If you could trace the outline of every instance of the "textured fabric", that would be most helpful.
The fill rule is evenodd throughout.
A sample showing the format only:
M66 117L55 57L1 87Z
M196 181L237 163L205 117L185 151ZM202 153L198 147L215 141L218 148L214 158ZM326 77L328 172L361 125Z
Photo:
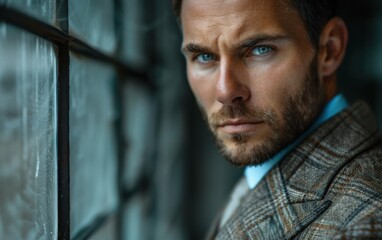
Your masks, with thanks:
M249 188L253 189L260 181L278 162L282 160L284 156L297 146L306 136L312 132L322 124L329 119L346 108L348 104L346 100L342 94L338 94L331 100L327 104L320 115L314 123L296 140L283 149L265 163L258 166L250 166L246 167L245 171L245 175Z
M220 220L220 227L222 227L227 221L239 205L241 200L249 190L248 184L246 182L242 177L242 180L235 186L234 190L231 195L227 205L224 210L222 216Z
M374 118L366 103L358 102L331 119L310 135L269 172L255 188L247 193L225 225L218 229L219 221L215 221L215 225L211 229L209 239L227 240L232 239L262 239L267 240L278 239L382 239L382 141Z

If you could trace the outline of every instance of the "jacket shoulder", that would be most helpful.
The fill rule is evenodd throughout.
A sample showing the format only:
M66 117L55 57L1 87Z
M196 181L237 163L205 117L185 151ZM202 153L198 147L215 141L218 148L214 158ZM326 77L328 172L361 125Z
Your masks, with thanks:
M332 203L324 214L308 227L305 232L301 234L302 238L325 239L329 236L333 239L382 239L382 142L378 140L378 143L356 156L341 169L333 180L324 199L329 199Z
M382 142L378 141L375 145L368 149L362 152L353 158L349 163L344 166L336 177L332 184L331 191L337 192L341 194L356 195L367 195L371 197L376 194L381 198L382 188ZM382 200L379 198L372 198L375 200Z
M373 211L366 215L361 219L357 222L348 227L338 234L337 238L340 239L382 239L382 208L378 208L374 211Z

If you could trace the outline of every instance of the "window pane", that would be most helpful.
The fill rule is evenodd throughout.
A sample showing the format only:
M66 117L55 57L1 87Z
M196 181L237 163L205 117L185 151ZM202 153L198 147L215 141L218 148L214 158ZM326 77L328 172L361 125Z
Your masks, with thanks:
M0 0L0 4L4 4L7 6L11 7L28 14L37 18L47 23L54 24L56 17L56 0Z
M154 131L158 122L155 117L155 109L156 105L154 102L154 97L149 90L144 88L143 86L139 86L133 83L126 83L124 87L124 97L123 101L125 106L124 113L124 118L125 122L124 127L124 136L128 146L125 150L124 178L124 182L126 189L131 189L137 185L148 165L153 153L155 145L155 140Z
M20 30L0 23L0 164L0 239L55 239L57 234L57 176L56 153L56 58L54 50L51 44L41 39Z
M127 203L124 209L123 229L123 233L122 239L137 240L142 240L151 239L150 237L153 231L154 231L153 226L149 224L149 220L147 215L147 211L149 203L147 196L141 195L137 195L130 199Z
M80 0L69 0L69 22L70 32L72 32L78 37L89 44L106 52L111 53L115 50L116 42L114 23L114 1L94 0L78 1Z
M115 217L112 218L107 220L107 222L90 237L89 240L114 240L118 239L117 236L117 218Z
M123 10L124 14L122 15L124 28L122 30L123 37L124 43L122 46L122 55L125 60L130 63L134 64L138 66L144 66L150 62L149 55L149 48L148 44L154 44L150 37L150 33L153 34L153 23L148 23L148 11L154 11L147 6L147 1L137 0L129 0L124 2L123 6L124 8ZM149 29L150 25L152 29Z
M71 69L70 76L70 137L71 159L70 165L71 175L71 233L74 237L78 231L94 221L96 217L102 214L108 213L116 208L118 199L117 192L117 147L115 130L114 126L116 115L115 104L113 100L114 93L113 84L114 74L113 69L107 66L71 55L70 65Z

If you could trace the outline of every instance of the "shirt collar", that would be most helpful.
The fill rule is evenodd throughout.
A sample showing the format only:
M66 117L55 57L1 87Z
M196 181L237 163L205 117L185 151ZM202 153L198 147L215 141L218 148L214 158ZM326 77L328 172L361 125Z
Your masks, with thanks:
M346 100L342 94L338 94L328 102L320 115L314 123L293 142L287 146L263 164L256 166L249 166L245 168L244 174L246 178L249 188L253 189L268 172L271 168L279 162L283 157L300 143L305 137L316 129L322 124L329 119L346 108L348 104Z

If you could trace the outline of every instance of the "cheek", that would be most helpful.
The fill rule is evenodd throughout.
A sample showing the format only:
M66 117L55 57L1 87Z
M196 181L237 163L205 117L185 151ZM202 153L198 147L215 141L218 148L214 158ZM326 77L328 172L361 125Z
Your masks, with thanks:
M211 105L213 104L214 100L214 90L212 81L211 77L205 76L200 76L200 75L188 70L187 73L188 78L188 82L193 93L198 103L204 110L208 112Z
M254 79L251 85L253 96L256 102L264 104L269 104L273 105L285 98L293 92L295 91L295 86L297 78L296 74L291 74L290 69L287 65L281 65L277 66L271 66L260 70L262 71L257 70L256 74L252 74L252 79Z
M276 111L276 112L280 117L289 99L294 97L299 94L306 79L306 69L301 63L299 68L295 66L299 66L292 61L266 67L257 71L256 76L252 73L252 79L258 79L252 85L252 91L255 105L257 105L272 109Z

